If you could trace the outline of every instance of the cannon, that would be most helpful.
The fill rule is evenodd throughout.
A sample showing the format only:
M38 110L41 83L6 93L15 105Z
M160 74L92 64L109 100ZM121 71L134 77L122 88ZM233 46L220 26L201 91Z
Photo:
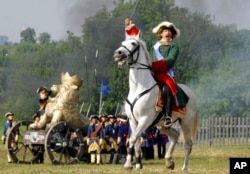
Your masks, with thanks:
M7 151L11 158L13 163L31 164L38 163L39 157L40 154L45 152L52 164L56 165L67 164L74 164L84 159L88 159L88 148L86 141L87 130L90 120L86 117L81 115L78 110L79 94L79 89L82 85L82 81L75 75L71 77L68 72L66 73L62 73L61 78L61 84L51 86L51 94L48 99L44 114L41 117L40 121L36 123L32 121L19 121L11 128L6 138ZM17 141L15 136L18 132L19 136Z

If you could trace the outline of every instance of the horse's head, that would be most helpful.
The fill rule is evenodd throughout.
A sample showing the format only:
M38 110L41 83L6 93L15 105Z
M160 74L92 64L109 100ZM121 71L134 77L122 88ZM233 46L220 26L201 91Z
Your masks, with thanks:
M122 67L127 64L131 65L132 64L136 62L138 58L139 54L139 52L140 44L138 40L134 39L131 38L131 39L123 41L121 45L118 49L115 50L114 55L114 60L118 62L118 66ZM136 53L138 54L135 54Z

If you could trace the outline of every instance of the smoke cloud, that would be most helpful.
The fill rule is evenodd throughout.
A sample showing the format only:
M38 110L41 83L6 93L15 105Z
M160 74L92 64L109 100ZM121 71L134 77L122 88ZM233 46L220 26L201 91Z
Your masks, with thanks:
M104 7L108 9L109 10L113 9L115 7L114 2L115 4L115 0L73 0L75 1L62 0L62 3L59 5L61 5L68 11L65 18L65 28L68 28L65 30L68 30L74 33L75 35L80 36L82 32L82 26L84 23L86 18L87 18L96 14L96 12L97 12Z
M187 8L191 11L194 12L198 12L208 14L210 14L215 24L231 25L232 24L237 26L237 29L250 29L250 25L249 21L250 17L250 13L249 9L250 5L250 1L242 0L236 0L238 1L232 0L175 0L176 2L176 6L181 7Z

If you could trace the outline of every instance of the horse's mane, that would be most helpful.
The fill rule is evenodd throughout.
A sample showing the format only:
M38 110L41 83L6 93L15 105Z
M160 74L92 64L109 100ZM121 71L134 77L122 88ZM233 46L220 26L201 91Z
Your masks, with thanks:
M143 39L138 39L139 43L141 43L142 48L144 51L146 59L150 66L152 65L152 60L148 50L147 49L145 41L141 40Z

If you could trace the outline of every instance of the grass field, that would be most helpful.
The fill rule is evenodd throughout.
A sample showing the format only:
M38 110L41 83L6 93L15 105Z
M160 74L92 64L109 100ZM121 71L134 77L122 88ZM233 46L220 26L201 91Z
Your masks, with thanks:
M157 174L166 173L175 174L179 173L202 174L229 174L229 157L250 157L250 151L249 146L237 146L215 147L208 147L194 146L192 152L190 159L188 172L182 172L181 169L183 161L183 156L184 154L183 147L181 146L176 147L174 155L175 166L175 170L166 170L164 166L166 160L158 160L158 157L154 160L149 160L143 161L143 165L144 165L142 170L134 170L130 171L124 170L121 164L116 165L112 164L105 164L97 165L89 164L82 162L78 164L72 165L56 166L51 164L46 155L45 156L45 164L35 164L31 165L21 164L11 164L7 163L6 154L4 147L4 145L0 145L0 173L17 174L57 174L96 174L94 173L103 174L112 174L129 173Z

